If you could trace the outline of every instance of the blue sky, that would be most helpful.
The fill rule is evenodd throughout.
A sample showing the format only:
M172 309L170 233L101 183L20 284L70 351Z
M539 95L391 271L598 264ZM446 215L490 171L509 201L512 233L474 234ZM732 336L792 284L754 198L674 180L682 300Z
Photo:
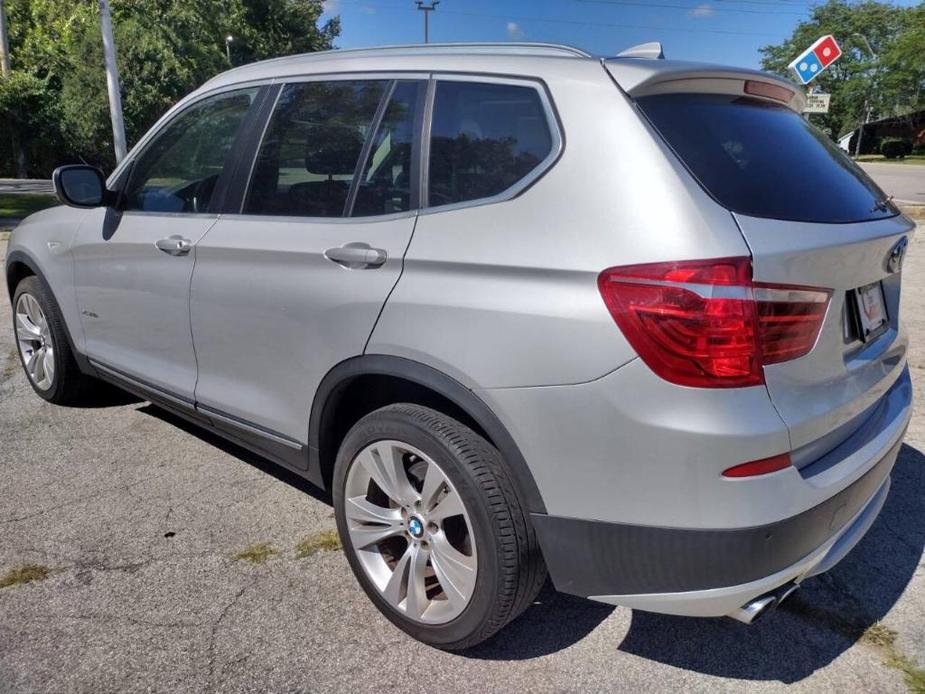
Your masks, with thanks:
M760 46L778 43L788 36L797 23L807 18L815 0L531 0L441 0L437 10L430 15L430 41L496 41L517 40L568 43L584 48L596 54L614 54L625 47L652 40L661 40L668 58L723 63L746 67L760 67ZM414 0L326 0L326 13L341 15L342 33L336 44L342 48L423 41L423 13L416 10ZM916 0L903 0L899 4L912 5Z

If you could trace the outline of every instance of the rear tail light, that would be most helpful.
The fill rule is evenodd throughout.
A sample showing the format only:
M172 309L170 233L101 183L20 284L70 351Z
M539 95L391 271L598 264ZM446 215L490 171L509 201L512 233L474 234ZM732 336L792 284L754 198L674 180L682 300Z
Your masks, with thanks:
M753 283L750 257L737 257L695 261L672 262L609 268L599 275L598 286L607 308L629 342L648 366L661 378L680 385L711 388L752 386L764 383L763 366L797 358L809 352L815 343L827 309L830 293L825 289Z

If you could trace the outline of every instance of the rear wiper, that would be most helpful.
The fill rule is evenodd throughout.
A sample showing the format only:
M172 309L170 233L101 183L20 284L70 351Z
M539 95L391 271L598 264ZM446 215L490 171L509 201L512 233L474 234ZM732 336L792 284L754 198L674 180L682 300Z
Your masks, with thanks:
M890 206L893 200L894 195L889 195L877 201L874 206L870 211L873 212L878 211L882 212L886 212L890 210Z

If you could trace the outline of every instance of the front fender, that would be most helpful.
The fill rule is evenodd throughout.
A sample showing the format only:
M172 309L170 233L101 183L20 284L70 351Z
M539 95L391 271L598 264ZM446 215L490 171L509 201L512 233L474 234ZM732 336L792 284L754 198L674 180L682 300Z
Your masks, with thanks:
M56 207L39 212L28 217L15 229L9 239L5 264L8 294L11 300L19 279L28 274L35 274L48 286L57 303L68 330L68 338L75 355L83 355L85 341L75 292L72 248L78 230L90 211L76 210L64 207Z

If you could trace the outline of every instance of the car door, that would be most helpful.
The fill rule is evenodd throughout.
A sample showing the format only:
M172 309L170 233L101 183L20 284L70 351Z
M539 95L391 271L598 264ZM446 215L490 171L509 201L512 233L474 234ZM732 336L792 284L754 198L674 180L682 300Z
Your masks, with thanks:
M257 152L248 184L241 194L240 214L225 214L198 244L191 291L191 325L200 370L195 395L199 409L228 433L245 433L250 443L272 453L287 447L294 455L277 454L304 468L309 412L316 388L328 370L342 360L362 353L386 298L400 276L404 253L413 232L418 205L419 135L427 81L405 76L401 78L333 79L290 83L282 87Z
M215 204L225 185L223 175L239 131L259 92L256 87L208 96L187 107L161 127L129 164L118 209L96 210L78 231L73 249L76 293L85 335L87 355L98 368L126 376L184 402L192 403L196 378L196 363L189 323L189 290L197 243L216 220Z

